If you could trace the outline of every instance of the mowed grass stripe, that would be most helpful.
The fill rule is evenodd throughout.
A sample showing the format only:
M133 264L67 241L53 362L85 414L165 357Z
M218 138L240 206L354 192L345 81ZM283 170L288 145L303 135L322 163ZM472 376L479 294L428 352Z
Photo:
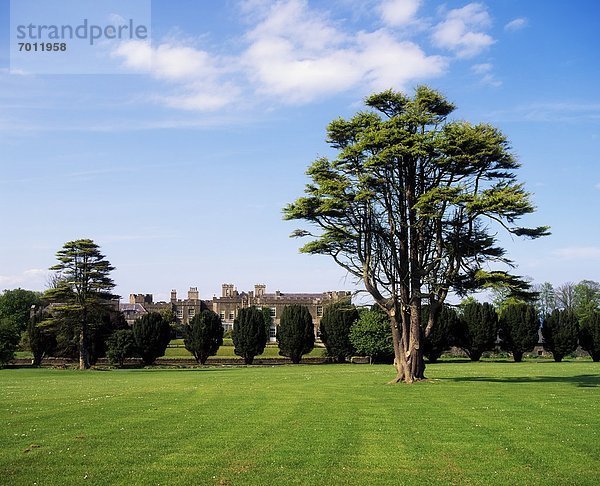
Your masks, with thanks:
M556 484L561 483L596 484L600 473L599 367L588 360L562 363L442 363L428 366L429 382L413 385L385 386L393 374L390 366L344 365L252 367L210 367L185 370L125 370L84 372L42 369L0 370L0 417L6 426L1 429L0 471L6 484L117 484L417 484L428 483L485 484Z

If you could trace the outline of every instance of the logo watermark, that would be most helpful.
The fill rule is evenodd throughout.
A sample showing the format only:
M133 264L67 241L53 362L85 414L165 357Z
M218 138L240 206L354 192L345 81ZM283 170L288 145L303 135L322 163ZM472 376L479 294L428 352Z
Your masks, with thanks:
M10 35L10 72L49 74L105 74L126 73L116 53L127 43L146 43L149 47L151 38L151 0L11 0Z

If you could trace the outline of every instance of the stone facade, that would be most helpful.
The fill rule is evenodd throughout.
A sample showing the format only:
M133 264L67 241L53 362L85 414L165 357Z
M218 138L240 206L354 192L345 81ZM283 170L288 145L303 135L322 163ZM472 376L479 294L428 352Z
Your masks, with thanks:
M130 294L130 304L121 304L120 308L125 314L128 323L132 324L134 320L148 312L168 310L172 311L179 323L188 324L194 315L198 314L204 309L211 309L220 316L225 331L233 330L233 322L240 309L253 306L270 309L273 320L273 325L270 331L270 340L274 342L277 327L284 307L291 304L299 304L307 307L312 317L315 328L315 334L318 338L319 325L325 307L343 299L351 300L351 292L345 291L334 291L319 293L286 293L278 291L271 293L267 293L265 284L257 284L252 291L238 292L233 284L223 284L221 296L207 301L201 301L197 287L191 287L188 292L187 299L178 299L176 290L172 290L170 301L154 303L152 294Z
M220 316L225 330L233 330L233 322L240 309L253 306L270 309L274 321L270 333L270 340L275 341L276 328L279 324L282 311L285 306L293 304L299 304L307 307L312 317L315 328L315 334L318 338L319 325L325 307L343 299L351 299L351 292L345 291L334 291L319 293L286 293L279 291L267 293L265 284L256 284L253 291L238 292L233 284L223 284L221 297L213 297L212 302L207 302L210 308Z
M129 304L120 304L120 309L125 315L127 322L131 324L138 318L147 313L152 312L171 311L176 318L177 322L187 325L192 318L203 310L209 308L205 302L200 300L198 289L191 286L186 299L177 299L177 290L171 290L170 302L153 302L153 294L130 294Z

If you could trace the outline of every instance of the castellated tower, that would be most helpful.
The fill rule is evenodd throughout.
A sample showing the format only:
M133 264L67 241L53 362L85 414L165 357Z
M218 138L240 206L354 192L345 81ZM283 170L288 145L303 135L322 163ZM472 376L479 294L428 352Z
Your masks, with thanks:
M197 287L190 287L189 291L188 292L188 300L196 301L199 300L199 293Z
M235 288L233 284L223 284L222 287L222 297L230 297L234 296L234 290Z
M256 284L254 287L254 296L256 297L260 297L264 296L266 289L266 285L262 284Z

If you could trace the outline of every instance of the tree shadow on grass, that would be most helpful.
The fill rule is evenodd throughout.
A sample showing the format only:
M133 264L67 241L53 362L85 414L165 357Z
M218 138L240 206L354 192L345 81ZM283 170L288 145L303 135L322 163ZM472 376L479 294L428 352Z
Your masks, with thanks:
M600 375L589 375L564 376L541 376L519 377L462 377L446 378L449 380L457 382L478 382L501 383L509 384L522 383L566 383L581 387L587 387L591 388L600 386Z

